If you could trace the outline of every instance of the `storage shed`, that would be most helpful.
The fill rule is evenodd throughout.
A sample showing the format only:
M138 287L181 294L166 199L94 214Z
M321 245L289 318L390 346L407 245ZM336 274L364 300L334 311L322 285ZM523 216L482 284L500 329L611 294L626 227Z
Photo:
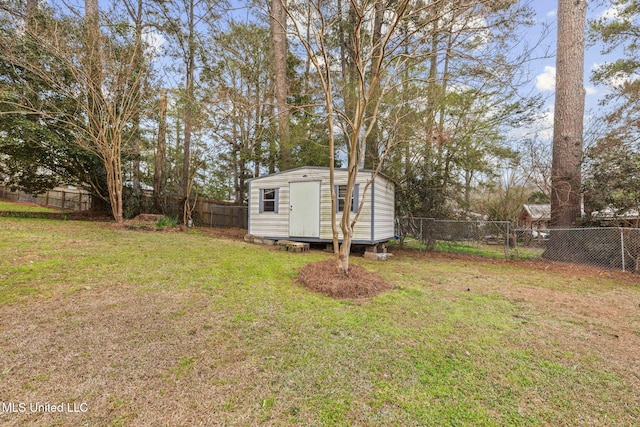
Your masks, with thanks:
M551 218L551 204L524 204L520 212L518 219L518 223L521 228L541 230L547 229Z
M329 180L329 168L317 167L302 167L255 178L249 180L249 204L248 234L274 240L292 240L311 243L332 241L331 212L331 190ZM363 199L362 211L354 228L353 244L371 245L388 241L394 237L394 209L395 185L390 179L379 173L365 191L366 183L373 178L374 172L370 170L359 170L352 204L354 213ZM343 207L348 173L346 169L335 169L334 182L337 196L336 217L338 229ZM342 239L341 230L338 238Z

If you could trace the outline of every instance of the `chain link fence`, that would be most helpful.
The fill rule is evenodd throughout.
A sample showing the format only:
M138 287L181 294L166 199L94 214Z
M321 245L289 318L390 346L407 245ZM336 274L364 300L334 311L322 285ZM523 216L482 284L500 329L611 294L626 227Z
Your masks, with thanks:
M463 253L494 258L539 259L588 265L603 268L640 273L640 229L632 228L558 228L541 230L516 228L509 222L501 221L458 221L403 217L396 220L396 235L401 246L428 251Z
M396 232L401 246L411 247L429 251L454 252L474 254L496 258L505 257L509 259L511 250L509 243L510 230L511 224L506 221L475 221L453 220L438 220L430 218L422 218L405 217L396 219Z
M620 228L611 227L607 228L587 228L549 229L549 239L542 257L549 260L590 265L603 268L634 272L638 273L640 269L640 229L630 228Z

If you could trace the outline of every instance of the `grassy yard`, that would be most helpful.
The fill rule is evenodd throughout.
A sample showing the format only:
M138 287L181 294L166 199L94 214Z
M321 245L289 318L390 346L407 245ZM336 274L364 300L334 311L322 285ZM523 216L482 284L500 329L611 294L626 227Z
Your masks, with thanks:
M379 273L396 287L391 291L366 301L337 300L309 292L294 279L305 263L326 259L326 253L293 254L191 231L187 233L133 231L108 224L0 217L0 424L9 426L294 425L434 426L535 425L635 426L640 424L640 289L636 275L499 260L484 260L409 252L398 253L388 262L374 262L355 257L352 262ZM45 410L48 403L63 413Z
M54 209L29 203L16 203L0 200L0 211L15 212L41 213L47 213L60 212L60 209Z
M443 241L437 241L429 251L434 252L454 253L496 259L508 259L529 260L540 259L544 249L540 247L510 247L507 254L506 244L493 244L481 243L473 241L467 242ZM425 251L428 249L417 239L410 238L404 241L404 247L410 249L418 251ZM390 242L391 247L399 247L399 243L395 241Z

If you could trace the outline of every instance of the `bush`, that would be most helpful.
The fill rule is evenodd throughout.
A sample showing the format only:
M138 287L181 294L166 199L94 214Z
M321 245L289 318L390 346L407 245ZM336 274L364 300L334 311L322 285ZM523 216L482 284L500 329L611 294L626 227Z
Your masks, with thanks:
M156 221L156 226L161 227L176 227L177 225L177 220L173 218L165 216L163 216Z

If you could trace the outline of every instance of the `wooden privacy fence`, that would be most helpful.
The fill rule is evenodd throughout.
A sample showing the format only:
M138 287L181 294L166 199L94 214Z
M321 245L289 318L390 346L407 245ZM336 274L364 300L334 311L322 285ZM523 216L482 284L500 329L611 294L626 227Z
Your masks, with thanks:
M2 185L0 188L0 199L4 199L16 202L21 202L34 203L43 206L59 209L63 211L86 211L90 210L92 205L91 196L88 192L78 189L70 189L58 187L47 191L43 194L33 195L20 191L12 191L9 187Z
M59 187L49 190L42 194L35 196L19 191L12 191L8 186L0 185L0 199L16 202L26 202L59 209L63 211L89 211L92 205L91 195L85 191L78 189L70 189ZM210 199L198 198L192 216L196 225L209 227L248 228L248 206L236 205ZM163 201L163 210L166 215L182 219L182 199L178 197L166 197ZM143 194L143 201L147 208L153 206L152 194ZM149 212L155 209L145 211Z
M192 213L192 218L197 226L215 227L236 228L248 229L248 207L245 205L237 205L212 199L198 198L195 203ZM161 200L162 212L167 216L176 218L178 221L182 220L183 203L184 199L172 196L166 196ZM145 194L146 205L152 206L152 194Z
M214 227L241 228L248 229L248 206L226 205L217 203L214 201L206 199L203 200L198 200L196 208L192 215L196 224L205 226Z

